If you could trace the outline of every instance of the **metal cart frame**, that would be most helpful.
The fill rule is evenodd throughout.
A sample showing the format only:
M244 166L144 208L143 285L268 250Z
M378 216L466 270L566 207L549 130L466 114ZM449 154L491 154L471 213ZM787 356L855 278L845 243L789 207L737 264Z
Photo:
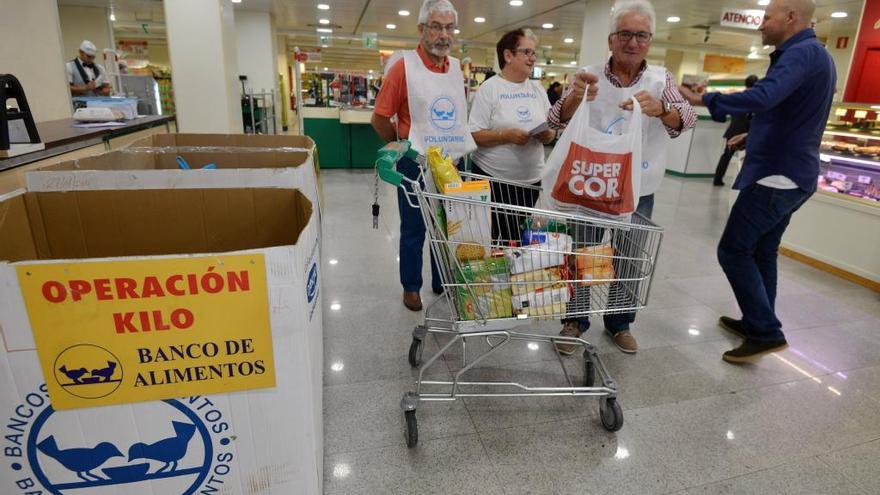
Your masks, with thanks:
M426 307L424 324L415 327L408 357L411 366L419 369L415 390L404 395L401 403L406 425L407 447L415 447L418 442L417 406L420 402L453 401L461 397L598 397L601 424L609 431L617 431L623 426L623 414L618 398L618 386L602 362L595 347L585 339L514 331L537 320L582 317L600 314L634 312L646 306L663 230L642 216L634 215L629 223L494 202L495 198L487 202L430 192L432 181L423 157L417 155L405 140L380 149L376 173L384 181L403 189L409 205L420 210L426 227L432 253L437 261L445 293ZM476 210L484 209L495 225L512 220L518 238L520 220L536 218L563 226L583 245L608 244L613 254L593 254L591 260L613 266L612 274L587 279L585 275L563 275L562 279L509 282L493 280L472 281L463 277L465 261L459 260L458 247L474 242L457 240L448 236L445 221L438 212L451 203ZM568 386L528 386L514 381L469 381L464 379L465 374L509 344L519 341L551 343ZM496 317L506 311L490 297L488 305L475 303L472 312L462 309L462 300L477 301L480 296L498 290L527 295L533 303L539 290L528 292L536 287L562 284L572 295L563 305L542 306L551 310L520 309L519 313ZM425 373L454 346L460 346L462 363L450 380L425 380ZM579 383L570 375L556 345L564 343L582 347L584 375ZM560 249L518 248L528 256L564 256L566 266L576 256L585 256L571 247ZM521 193L535 188L514 182L462 173L463 179L489 180L495 193L504 188ZM413 181L396 172L395 165L405 155L422 165L422 177ZM432 356L422 363L425 341L432 332L452 337ZM484 339L489 349L468 360L468 340ZM504 237L489 236L491 247L504 249ZM448 310L449 317L436 316L442 308ZM471 238L480 232L468 232Z

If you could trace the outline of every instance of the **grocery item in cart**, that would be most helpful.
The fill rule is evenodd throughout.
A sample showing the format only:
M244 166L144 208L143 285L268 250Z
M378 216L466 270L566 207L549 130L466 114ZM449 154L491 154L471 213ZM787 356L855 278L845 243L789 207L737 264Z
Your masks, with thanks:
M601 244L575 249L573 257L577 271L589 270L596 266L600 266L611 265L613 258L614 251L609 242Z
M567 279L569 274L566 266L561 266L543 269L518 274L510 276L511 290L514 295L520 295L540 289L552 286Z
M483 253L481 257L487 257L490 251L489 247L491 243L491 209L487 206L472 204L460 201L444 201L447 240L454 243L467 243L482 248ZM490 186L488 180L477 180L479 181L457 182L444 184L442 190L444 195L487 203L490 199Z
M506 248L504 252L510 266L511 274L517 274L565 264L565 253L571 252L572 239L569 235L556 232L552 232L547 235L547 242L516 248Z
M461 264L461 270L457 270L456 276L457 288L457 299L460 317L465 320L474 320L478 318L504 318L512 316L512 310L509 269L505 258L492 258L485 260L470 261Z
M612 264L604 265L594 265L588 268L582 270L578 270L577 275L578 280L577 285L582 286L590 286L609 283L615 278L616 274Z
M512 297L513 308L516 313L521 314L527 314L531 316L542 316L565 313L565 304L568 303L571 297L571 291L569 285L563 282L548 287L542 288ZM556 311L561 307L561 311Z
M444 185L452 183L462 183L461 177L453 162L452 158L448 156L444 157L442 153L442 149L438 146L429 146L426 151L426 159L437 191L443 191Z

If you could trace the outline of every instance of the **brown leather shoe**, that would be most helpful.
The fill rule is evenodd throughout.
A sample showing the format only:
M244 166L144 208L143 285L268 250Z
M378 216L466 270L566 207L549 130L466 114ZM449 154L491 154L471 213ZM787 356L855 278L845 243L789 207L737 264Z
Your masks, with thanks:
M412 311L421 311L423 307L421 299L419 292L404 292L403 299L403 303L406 307Z
M625 353L633 354L637 352L637 344L636 340L630 331L622 331L613 335L612 337L615 344L619 350Z
M578 322L565 322L559 336L568 337L572 337L579 338L582 334L577 323ZM578 347L577 344L569 342L556 342L555 346L558 352L563 355L572 355Z

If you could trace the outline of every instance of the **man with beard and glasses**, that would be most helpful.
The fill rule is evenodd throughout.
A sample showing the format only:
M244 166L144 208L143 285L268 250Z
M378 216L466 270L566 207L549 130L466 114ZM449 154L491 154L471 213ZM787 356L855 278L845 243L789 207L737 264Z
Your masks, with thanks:
M453 44L458 18L457 12L449 0L425 0L420 10L418 28L421 38L417 49L405 51L401 60L394 63L388 71L377 99L371 123L380 137L387 142L407 138L415 151L424 156L429 146L440 145L445 153L458 160L476 148L468 128L464 79L458 60L449 56ZM426 230L421 213L410 205L403 190L398 188L398 204L400 216L400 280L403 287L403 303L410 310L419 311L423 308L420 293L422 282L423 252ZM419 177L419 167L416 161L403 157L398 163L397 170L412 181ZM431 260L432 288L436 295L443 292L440 275L432 253ZM397 116L396 124L390 119Z
M836 86L836 71L833 60L811 26L816 7L815 0L773 0L767 8L760 28L763 44L775 46L767 74L751 88L737 94L701 93L682 87L681 92L693 105L706 105L715 121L723 121L728 114L753 113L748 134L730 138L729 145L735 149L745 146L746 156L733 187L739 191L717 249L718 260L728 279L742 313L742 319L721 316L719 325L744 340L741 345L723 354L722 359L733 364L754 362L763 355L785 349L788 344L775 311L778 247L792 216L815 192L820 169L819 149Z

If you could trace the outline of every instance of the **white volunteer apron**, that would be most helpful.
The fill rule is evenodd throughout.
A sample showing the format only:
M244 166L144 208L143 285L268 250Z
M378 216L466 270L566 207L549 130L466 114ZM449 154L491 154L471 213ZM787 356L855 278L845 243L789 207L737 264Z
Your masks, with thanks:
M448 57L449 70L445 73L436 73L429 71L416 51L408 50L403 55L405 66L411 123L409 138L413 148L423 156L429 146L436 145L441 146L445 154L449 155L455 160L476 149L476 145L467 126L467 108L464 87L464 80L457 58Z
M584 69L599 78L599 88L596 100L593 101L590 116L590 123L592 127L606 133L620 135L627 129L632 112L622 110L619 106L621 102L630 98L637 92L645 90L659 100L662 97L666 82L666 68L649 65L637 84L628 88L618 88L612 85L604 75L605 65L595 65ZM666 128L659 118L645 116L643 119L641 179L640 195L645 196L655 193L659 188L666 169L668 143L670 139Z

